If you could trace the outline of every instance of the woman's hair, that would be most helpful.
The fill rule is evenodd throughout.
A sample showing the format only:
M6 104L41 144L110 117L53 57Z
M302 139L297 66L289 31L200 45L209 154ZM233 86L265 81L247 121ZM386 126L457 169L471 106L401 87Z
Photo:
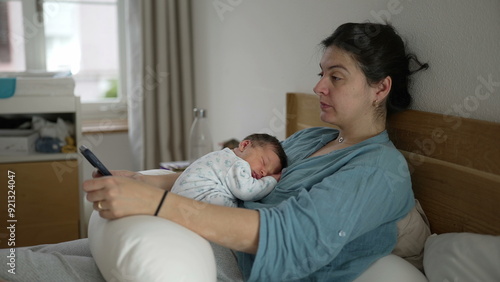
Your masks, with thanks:
M373 84L379 82L388 76L392 78L392 86L390 91L386 100L387 113L390 114L406 109L410 106L412 99L408 90L410 82L410 75L421 70L429 67L427 63L423 64L418 60L414 54L407 54L405 44L402 39L391 25L387 24L365 23L345 23L337 28L332 35L320 42L324 48L334 46L350 53L357 62L366 77L369 84ZM410 70L410 61L414 61L418 67L414 70Z
M287 165L287 157L281 144L279 140L273 136L267 134L255 133L257 134L252 134L244 138L244 140L249 140L252 142L252 146L257 146L261 147L270 146L273 150L278 156L279 157L282 168L285 168Z

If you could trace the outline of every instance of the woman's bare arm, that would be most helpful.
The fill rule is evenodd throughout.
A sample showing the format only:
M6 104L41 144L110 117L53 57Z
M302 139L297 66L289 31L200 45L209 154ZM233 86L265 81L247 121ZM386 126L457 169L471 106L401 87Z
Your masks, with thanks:
M137 172L125 170L112 170L111 172L113 176L118 176L131 178L148 184L162 189L170 191L173 185L181 173L170 173L159 175L150 175L144 174ZM93 178L98 178L104 176L97 170L93 172Z
M173 186L173 185L181 173L171 173L163 175L146 175L138 173L139 175L136 176L135 179L149 184L153 186L161 188L161 189L170 191Z
M171 193L169 193L158 215L175 222L195 232L208 240L223 246L239 251L255 254L258 248L259 234L259 224L260 220L258 211L239 208L234 208L209 204L187 198Z

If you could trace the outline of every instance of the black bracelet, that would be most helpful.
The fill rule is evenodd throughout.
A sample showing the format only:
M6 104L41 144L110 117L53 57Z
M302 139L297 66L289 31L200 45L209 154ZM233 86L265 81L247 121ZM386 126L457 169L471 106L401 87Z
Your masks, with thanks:
M160 202L154 215L155 216L157 216L160 210L165 199L167 194L168 194L168 190L165 190L165 191Z

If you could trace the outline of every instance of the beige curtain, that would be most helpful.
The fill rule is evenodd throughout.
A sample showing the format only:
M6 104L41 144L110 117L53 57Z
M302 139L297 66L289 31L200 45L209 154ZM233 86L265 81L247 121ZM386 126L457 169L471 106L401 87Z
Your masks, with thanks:
M192 60L190 4L190 0L133 0L128 5L128 24L132 25L136 22L135 26L130 28L127 42L130 47L127 53L129 60L128 72L129 76L129 135L138 170L158 168L161 161L168 161L185 160L187 152L187 140L192 119L193 97L193 71Z

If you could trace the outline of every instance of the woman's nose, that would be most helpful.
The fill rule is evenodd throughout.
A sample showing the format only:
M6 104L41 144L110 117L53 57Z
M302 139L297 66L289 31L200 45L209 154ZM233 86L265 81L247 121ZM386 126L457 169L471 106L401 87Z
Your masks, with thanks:
M314 93L318 95L319 96L323 95L327 95L329 90L328 89L326 81L325 82L323 78L321 78L317 83L313 89Z

